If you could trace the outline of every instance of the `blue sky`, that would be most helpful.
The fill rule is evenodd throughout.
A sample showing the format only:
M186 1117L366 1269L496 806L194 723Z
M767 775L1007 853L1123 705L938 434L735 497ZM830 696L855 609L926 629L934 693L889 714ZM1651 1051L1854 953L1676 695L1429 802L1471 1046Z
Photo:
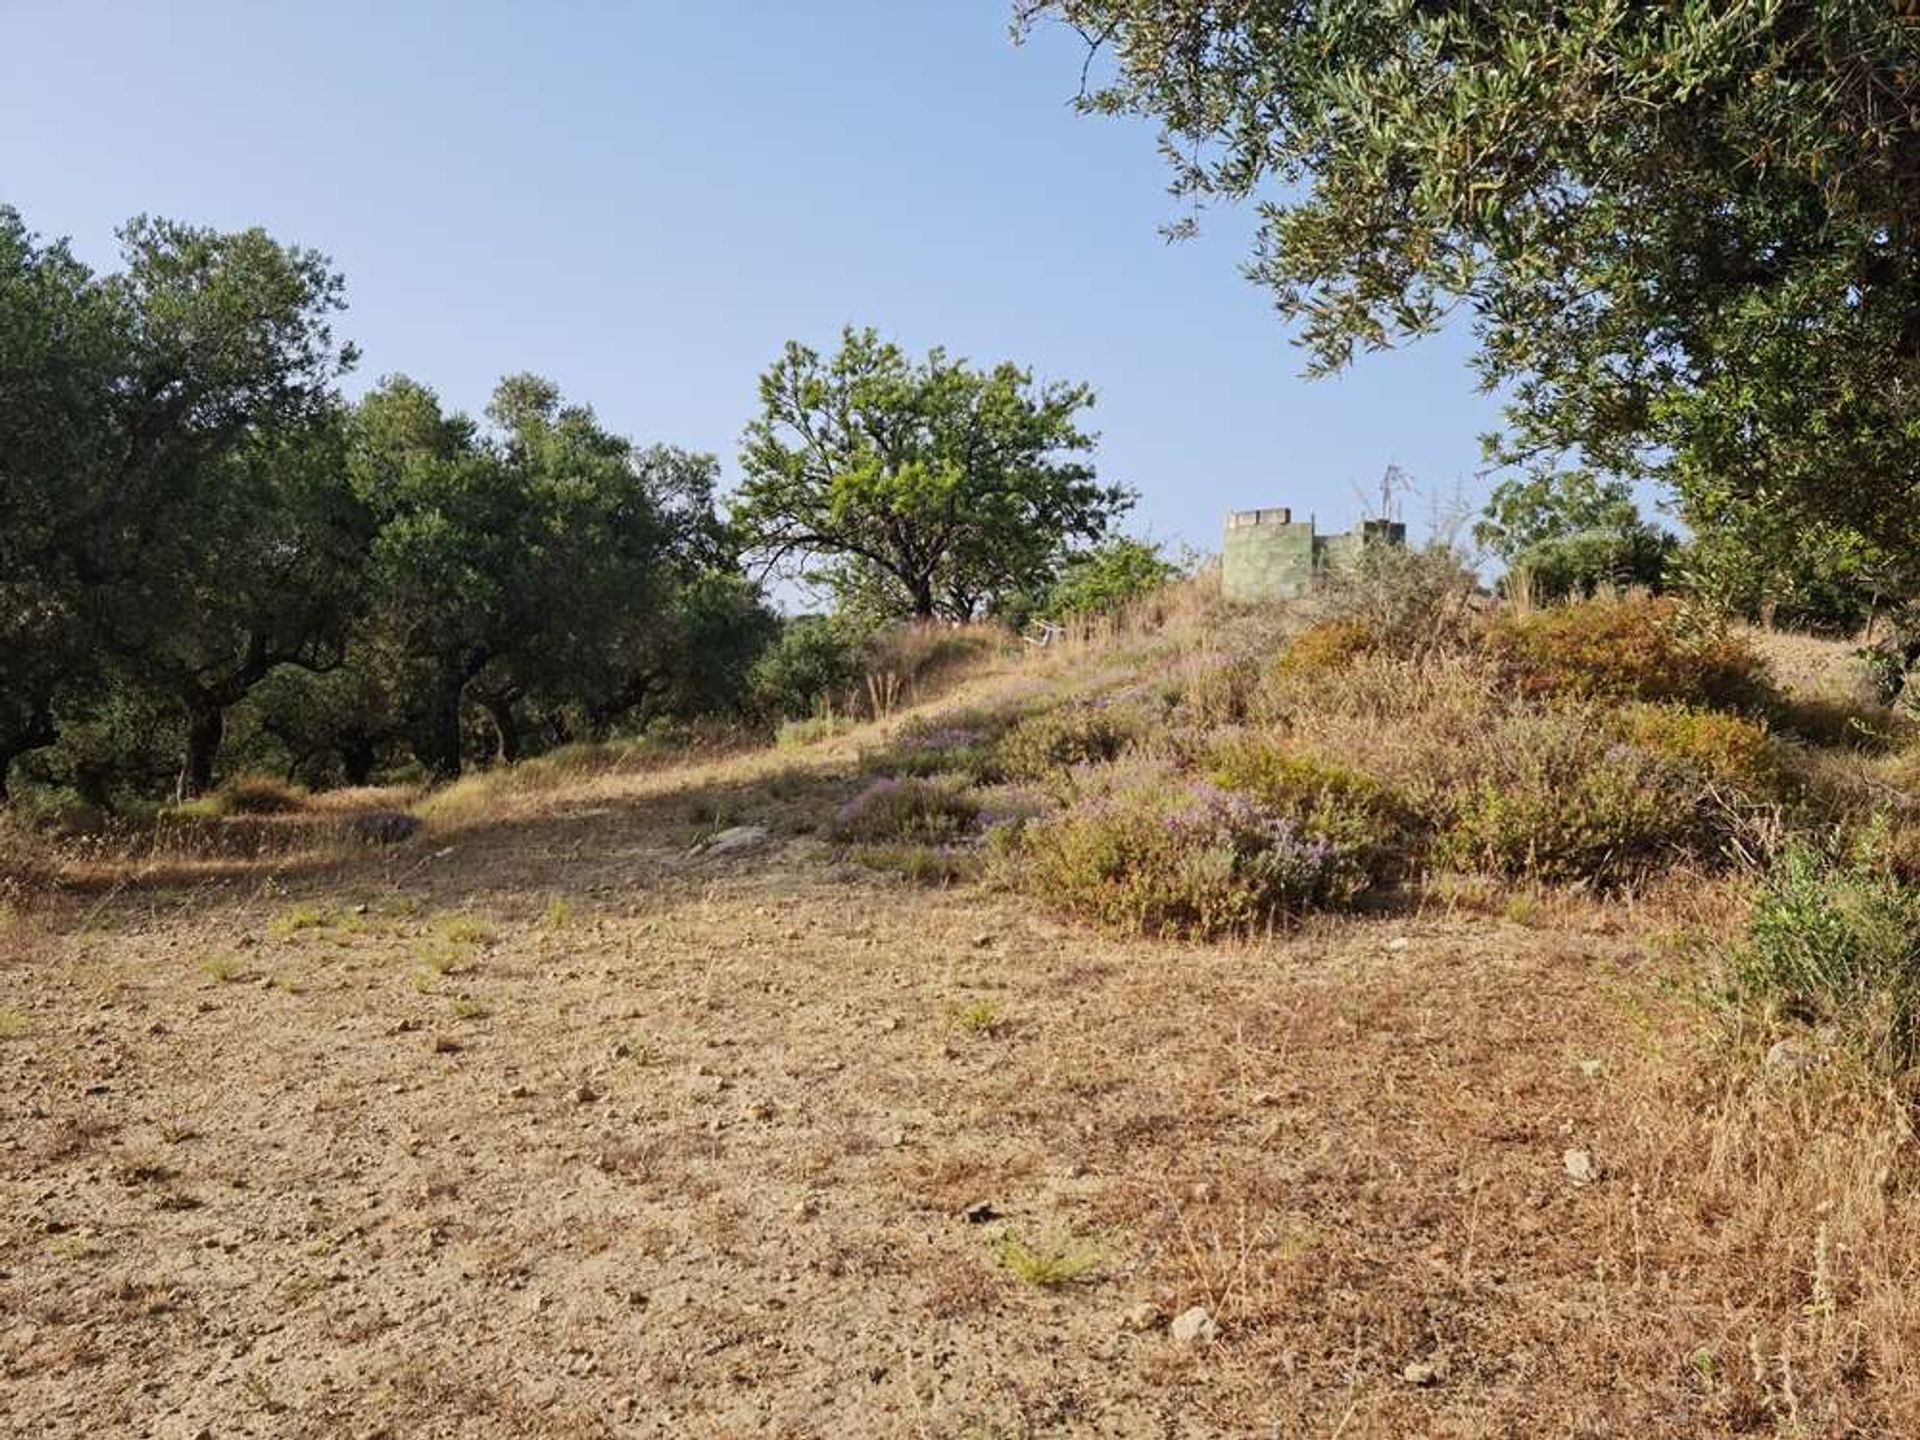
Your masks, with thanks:
M330 254L348 278L346 332L365 352L354 386L404 371L475 411L503 372L546 373L624 434L718 452L730 475L759 374L791 337L825 348L844 324L872 324L915 351L931 346L1095 385L1102 473L1142 492L1132 529L1211 551L1225 509L1287 503L1342 528L1390 460L1408 469L1428 497L1483 496L1477 437L1496 417L1465 367L1465 337L1446 336L1311 383L1265 295L1241 276L1251 218L1214 212L1197 240L1168 246L1158 228L1178 215L1149 126L1074 115L1078 42L1057 31L1016 49L1007 38L1007 0L713 0L709 3L410 3L99 3L95 0L0 0L0 199L101 266L113 263L112 228L141 211L226 228L253 224ZM1431 501L1414 497L1406 510L1418 529Z

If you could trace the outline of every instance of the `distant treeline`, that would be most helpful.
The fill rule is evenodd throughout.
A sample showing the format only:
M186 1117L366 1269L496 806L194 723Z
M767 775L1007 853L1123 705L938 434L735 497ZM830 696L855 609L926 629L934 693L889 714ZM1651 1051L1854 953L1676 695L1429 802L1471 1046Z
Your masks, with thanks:
M426 385L394 376L350 403L338 388L357 356L335 330L344 284L325 257L253 230L229 234L141 218L122 229L123 268L99 274L0 207L0 804L13 782L103 808L200 793L234 768L267 769L320 786L405 774L446 780L471 763L703 715L801 710L819 697L791 685L807 669L769 656L784 630L757 577L777 565L829 586L851 630L897 618L1009 616L1155 582L1168 570L1151 547L1107 536L1131 495L1096 482L1074 416L1093 399L1083 386L1045 385L1008 364L980 372L937 351L917 363L869 332L850 332L830 359L793 345L761 382L762 413L745 438L742 489L724 516L715 457L616 435L537 375L503 379L480 421L448 410ZM792 638L817 651L818 628Z

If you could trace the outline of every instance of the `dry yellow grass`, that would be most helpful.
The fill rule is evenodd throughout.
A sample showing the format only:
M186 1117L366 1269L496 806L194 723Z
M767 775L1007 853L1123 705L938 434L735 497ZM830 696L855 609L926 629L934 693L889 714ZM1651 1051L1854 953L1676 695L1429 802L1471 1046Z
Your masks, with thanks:
M101 886L0 929L0 1013L27 1017L0 1046L0 1109L18 1119L0 1153L0 1366L8 1421L24 1433L534 1436L824 1435L1838 1436L1919 1434L1920 1196L1906 1102L1837 1065L1765 1065L1766 1037L1729 1031L1693 998L1703 939L1739 923L1743 881L1683 874L1617 898L1460 882L1363 918L1317 918L1291 933L1213 947L1101 938L999 888L917 889L850 865L813 833L899 715L814 744L496 783L397 850L220 860L218 870L166 869L137 856L91 862ZM941 706L991 703L1210 654L1214 639L1149 617L1114 637L985 662ZM736 822L769 825L773 844L733 858L690 854L701 837ZM1211 1343L1179 1344L1166 1322L1202 1305L1218 1327Z

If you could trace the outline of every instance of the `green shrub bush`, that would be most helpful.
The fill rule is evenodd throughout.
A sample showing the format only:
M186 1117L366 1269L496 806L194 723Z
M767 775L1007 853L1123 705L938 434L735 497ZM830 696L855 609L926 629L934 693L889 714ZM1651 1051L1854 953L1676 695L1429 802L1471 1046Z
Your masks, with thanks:
M1382 637L1369 625L1359 620L1345 619L1318 622L1292 638L1275 662L1274 674L1284 677L1312 677L1346 669L1360 656L1374 653L1383 648Z
M1435 858L1444 866L1510 877L1607 885L1636 879L1679 858L1715 858L1727 833L1717 813L1705 804L1698 775L1677 763L1610 737L1582 714L1567 713L1513 717L1487 738L1482 776L1449 799L1453 813L1437 844Z
M887 777L873 781L837 811L828 833L840 842L865 843L906 842L932 846L950 842L974 830L979 816L979 802L954 786L934 780L910 777Z
M1778 1016L1832 1027L1870 1062L1890 1073L1905 1072L1920 1056L1920 893L1877 868L1841 862L1803 843L1785 846L1770 868L1750 921L1746 942L1733 960L1736 995Z
M997 748L998 769L1005 778L1018 781L1044 781L1076 766L1114 761L1151 729L1146 718L1137 707L1100 701L1074 703L1045 710L1020 720L1002 739Z
M1267 809L1296 823L1304 833L1332 846L1330 863L1345 894L1357 895L1378 879L1402 872L1417 839L1417 819L1408 803L1368 775L1289 752L1265 737L1241 734L1216 742L1205 768L1209 780L1225 789L1246 796Z
M1329 843L1308 835L1294 822L1205 781L1182 780L1168 772L1147 769L1108 792L1080 800L1056 815L1030 823L1011 861L1017 885L1042 899L1110 928L1134 934L1203 938L1251 931L1315 908L1350 901Z
M872 635L832 617L802 616L787 621L778 638L757 658L750 671L749 690L753 706L773 719L790 719L816 715L851 697L858 689L876 646Z
M1779 798L1787 789L1787 779L1771 736L1763 725L1744 717L1717 711L1649 703L1637 703L1618 708L1610 717L1618 733L1632 744L1695 770L1707 782L1737 790L1756 798Z
M1631 699L1733 709L1754 705L1768 694L1765 662L1741 636L1692 629L1671 600L1636 598L1585 601L1524 614L1505 611L1484 630L1483 645L1505 683L1527 696Z
M983 784L998 779L1002 769L998 743L1013 722L1012 717L981 711L964 711L909 719L900 726L885 747L863 758L869 768L895 774L922 776L955 774Z

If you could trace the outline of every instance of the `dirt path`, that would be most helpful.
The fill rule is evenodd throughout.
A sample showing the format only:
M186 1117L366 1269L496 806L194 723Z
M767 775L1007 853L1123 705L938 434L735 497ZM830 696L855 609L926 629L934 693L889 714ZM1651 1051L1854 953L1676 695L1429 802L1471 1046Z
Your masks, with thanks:
M11 933L0 998L28 1027L0 1048L0 1427L21 1435L568 1436L1683 1434L1708 1428L1683 1363L1651 1386L1648 1371L1688 1352L1692 1291L1651 1269L1631 1180L1606 1172L1625 1142L1610 1125L1613 1056L1634 1040L1620 997L1651 992L1629 941L1437 915L1354 921L1243 948L1120 944L1056 924L1012 896L908 889L844 865L805 837L727 862L687 859L686 828L714 799L657 779L400 852L404 858L305 881L123 897L45 933ZM1006 1261L1008 1240L1094 1266L1053 1289L1021 1283ZM1197 1304L1218 1324L1213 1344L1181 1345L1166 1322ZM1588 1150L1603 1175L1576 1186L1563 1160ZM718 809L749 819L758 776Z

